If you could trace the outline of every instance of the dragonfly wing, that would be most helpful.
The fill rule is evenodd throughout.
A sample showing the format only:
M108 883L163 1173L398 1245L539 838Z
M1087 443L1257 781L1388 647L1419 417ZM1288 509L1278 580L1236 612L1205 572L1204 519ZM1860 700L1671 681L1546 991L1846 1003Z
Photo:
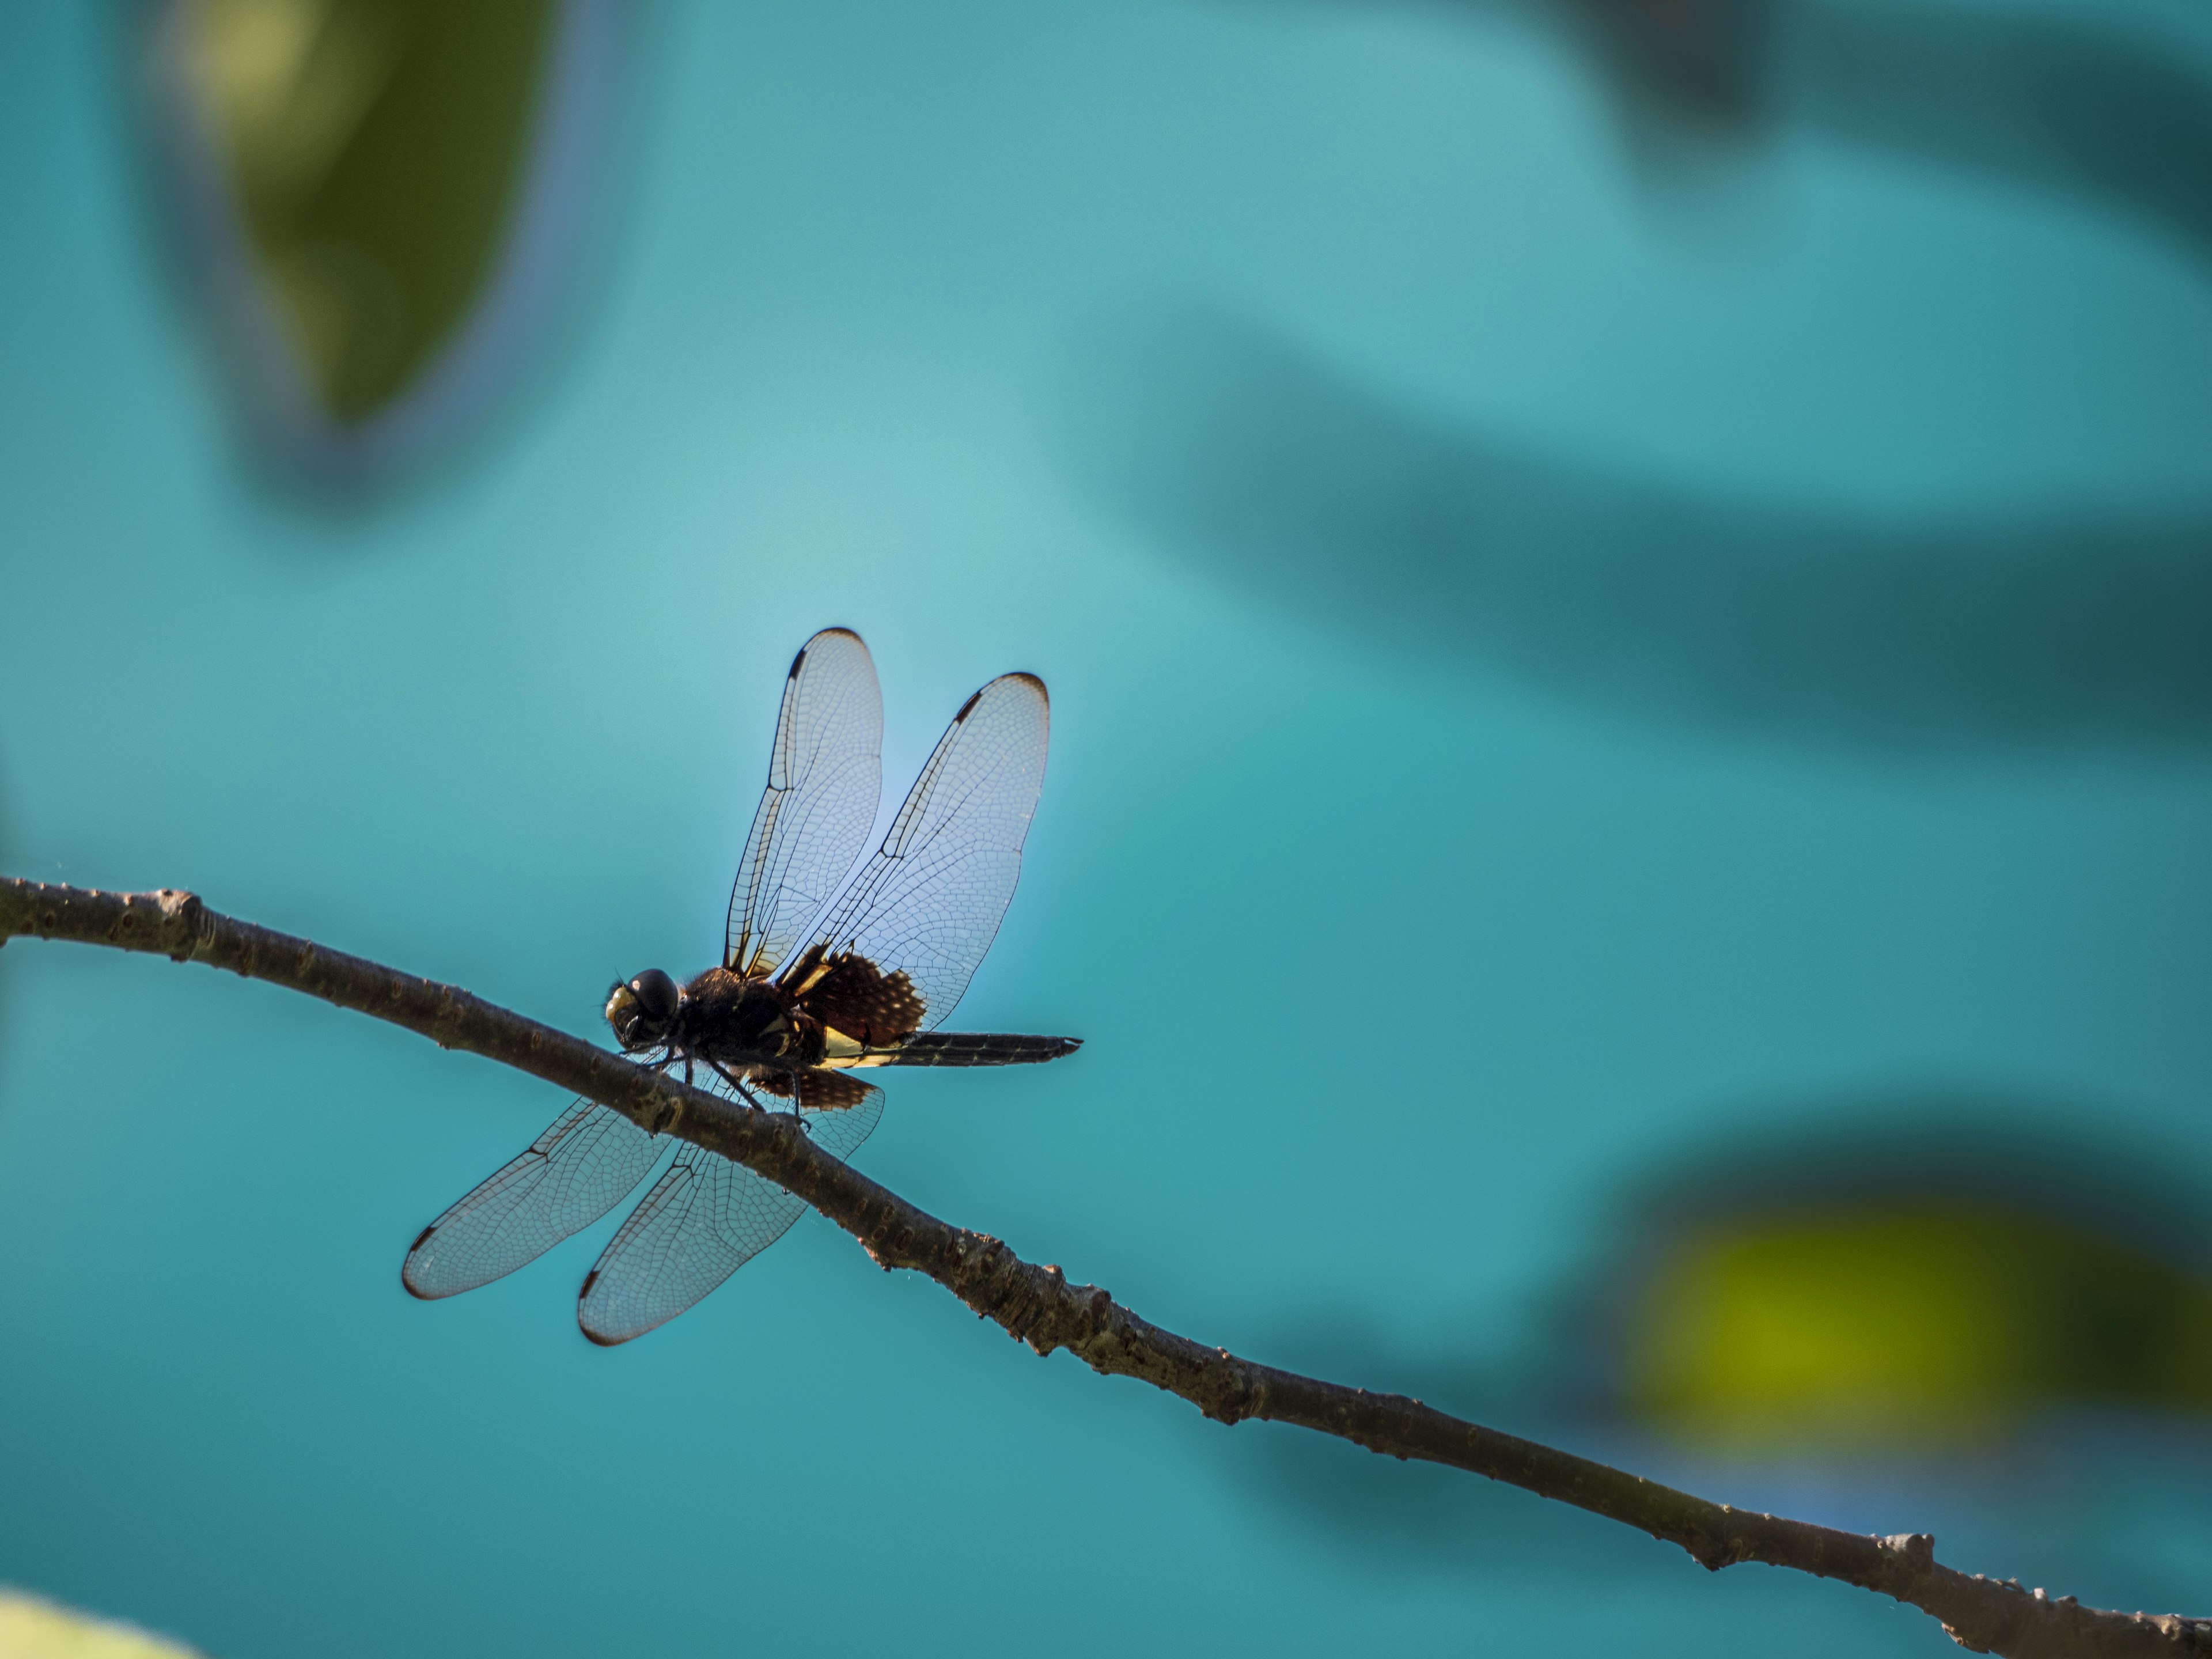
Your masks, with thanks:
M1018 672L997 678L971 696L940 740L902 805L882 846L848 888L793 972L803 966L819 977L803 1005L827 1024L872 1042L889 1042L938 1024L951 1014L993 940L1018 883L1024 842L1041 791L1048 738L1048 699L1040 679ZM839 1023L846 1000L858 1024Z
M851 872L874 823L880 795L881 696L872 659L857 634L833 628L815 635L793 659L785 685L766 787L751 827L731 900L725 968L752 976L768 974L786 959Z
M510 1273L604 1215L635 1188L651 1169L665 1145L616 1112L580 1099L522 1153L446 1211L417 1237L403 1265L403 1284L416 1297L436 1299L465 1291Z
M686 1310L790 1227L804 1207L800 1200L744 1167L696 1147L687 1146L626 1221L585 1281L578 1302L578 1321L586 1337L603 1346L613 1346L641 1335Z
M584 1282L578 1302L578 1322L586 1337L603 1346L633 1340L685 1311L787 1231L805 1207L802 1200L745 1167L696 1146L684 1145L670 1168L629 1216ZM883 1091L835 1073L805 1073L799 1077L801 1112L817 1141L842 1158L862 1144L881 1118Z

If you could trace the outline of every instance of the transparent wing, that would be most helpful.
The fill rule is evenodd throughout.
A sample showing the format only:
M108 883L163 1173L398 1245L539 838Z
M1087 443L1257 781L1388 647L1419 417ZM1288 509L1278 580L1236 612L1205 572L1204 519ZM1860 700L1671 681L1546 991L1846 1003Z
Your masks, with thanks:
M437 1299L473 1288L514 1271L606 1213L643 1180L665 1145L611 1110L580 1099L524 1152L451 1206L418 1236L403 1265L403 1284L417 1298Z
M993 680L969 700L932 753L880 848L847 890L802 961L831 964L822 969L825 999L851 997L873 1009L906 1007L894 1037L933 1027L950 1016L994 937L1018 882L1024 842L1041 789L1048 738L1048 700L1042 680L1018 672Z
M751 827L732 896L724 966L747 975L767 974L785 960L850 873L874 824L880 793L881 698L871 657L857 634L832 628L816 634L796 655L787 675L771 757L768 782Z
M590 1340L611 1346L641 1335L689 1309L787 1231L805 1208L802 1200L741 1165L686 1143L671 1166L625 1222L585 1280L577 1303L579 1324ZM841 1157L848 1157L870 1135L883 1114L883 1091L837 1073L807 1073L799 1075L801 1111L816 1141ZM817 1099L850 1103L817 1106Z

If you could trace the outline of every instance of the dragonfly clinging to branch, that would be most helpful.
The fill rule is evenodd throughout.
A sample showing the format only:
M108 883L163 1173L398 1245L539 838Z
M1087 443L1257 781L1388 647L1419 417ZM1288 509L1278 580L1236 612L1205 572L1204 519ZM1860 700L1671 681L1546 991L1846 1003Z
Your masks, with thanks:
M604 1012L617 1041L639 1063L756 1105L798 1112L817 1143L845 1158L860 1146L882 1116L884 1091L856 1073L885 1066L988 1066L1043 1061L1074 1052L1078 1038L939 1032L994 939L1014 889L1045 766L1049 708L1043 683L1024 672L995 678L968 698L931 755L876 854L853 872L875 819L880 791L881 700L872 660L857 634L834 628L815 635L794 658L786 679L766 788L753 821L732 898L724 961L682 985L656 968L612 988ZM609 1212L646 1178L668 1144L614 1111L580 1098L526 1151L439 1216L414 1242L402 1270L407 1290L422 1298L450 1297L512 1272ZM577 1314L585 1335L605 1346L630 1340L684 1312L789 1228L804 1206L796 1197L741 1165L685 1142L584 1279Z

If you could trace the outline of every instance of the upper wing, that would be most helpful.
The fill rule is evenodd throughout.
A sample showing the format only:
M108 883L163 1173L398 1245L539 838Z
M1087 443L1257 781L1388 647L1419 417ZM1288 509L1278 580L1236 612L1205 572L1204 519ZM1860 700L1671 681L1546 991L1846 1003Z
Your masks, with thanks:
M612 1110L580 1099L521 1154L447 1209L417 1237L403 1265L403 1282L410 1293L427 1300L451 1296L510 1273L604 1215L643 1180L665 1144Z
M1017 884L1024 842L1041 788L1048 738L1048 700L1041 679L1017 672L994 679L969 698L933 750L878 851L845 893L800 962L818 982L806 1006L837 1030L860 1034L838 1022L836 1005L850 1000L874 1024L868 1041L886 1042L936 1025L951 1014L994 937Z
M880 792L881 698L872 659L857 634L831 628L814 635L793 659L785 685L767 784L750 830L731 901L725 968L750 975L769 973L784 961L849 873L874 823Z
M686 1143L672 1165L626 1220L584 1282L578 1301L578 1323L592 1342L611 1346L642 1334L686 1310L787 1231L805 1208L804 1201L740 1164ZM858 1148L881 1119L883 1091L839 1073L800 1073L800 1109L814 1139L842 1158Z

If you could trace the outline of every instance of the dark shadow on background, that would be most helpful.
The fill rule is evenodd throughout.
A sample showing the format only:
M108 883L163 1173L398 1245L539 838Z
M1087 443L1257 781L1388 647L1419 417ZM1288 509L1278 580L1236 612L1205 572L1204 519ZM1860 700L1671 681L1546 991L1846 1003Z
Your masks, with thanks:
M1875 0L1431 0L1456 13L1521 17L1564 39L1601 75L1638 155L1664 161L1693 149L1742 147L1792 129L1903 160L2059 198L2133 222L2202 261L2212 261L2212 65L2186 63L2181 40L2152 41L2115 26L2006 8Z
M2212 735L2212 518L2087 514L1902 525L1829 509L1736 502L1529 451L1360 383L1281 338L1210 312L1152 315L1098 327L1082 338L1052 393L1053 442L1076 485L1196 573L1319 628L1401 649L1409 639L1472 669L1503 670L1534 685L1623 716L1887 752L2203 744Z
M1236 1490L1272 1521L1376 1575L1606 1581L1680 1566L1679 1553L1627 1528L1512 1487L1441 1466L1382 1457L1344 1441L1278 1424L1253 1422L1228 1437L1206 1432L1204 1442ZM1353 1385L1407 1394L1459 1416L1601 1455L1587 1421L1561 1413L1546 1396L1539 1379L1453 1345L1448 1334L1425 1346L1402 1346L1358 1317L1322 1311L1309 1322L1281 1332L1267 1353L1269 1362Z
M2149 1484L2200 1488L2212 1462L2212 1352L2189 1350L2199 1382L2193 1402L2149 1393L2053 1394L2012 1433L1988 1441L1769 1444L1761 1461L1686 1450L1641 1412L1624 1331L1683 1238L1734 1228L1747 1235L1820 1217L1881 1216L1904 1206L1947 1206L1964 1218L2023 1215L2093 1243L2080 1263L2037 1286L2018 1311L2033 1320L2081 1323L2120 1351L2185 1347L2190 1337L2142 1281L2185 1276L2202 1303L2212 1279L2212 1194L2158 1149L2021 1128L2043 1115L1997 1098L1913 1093L1786 1109L1811 1126L1748 1144L1738 1134L1650 1172L1605 1207L1604 1237L1585 1272L1556 1291L1531 1352L1504 1355L1473 1326L1395 1342L1370 1320L1324 1309L1279 1334L1267 1357L1291 1368L1415 1396L1457 1414L1728 1498L1796 1469L1818 1472L1803 1487L1857 1511L1975 1514L2024 1555L2081 1561L2083 1571L2144 1595L2186 1593L2154 1567L2127 1561L2124 1538L2100 1543L2084 1521ZM1610 1576L1675 1565L1668 1553L1632 1532L1462 1473L1380 1458L1328 1437L1275 1427L1258 1436L1212 1437L1231 1483L1272 1517L1374 1571L1480 1577L1552 1573ZM2002 1249L2002 1231L1966 1244ZM2038 1272L2050 1261L2039 1254L2017 1266Z
M1766 97L1777 119L1901 157L1979 174L2129 218L2175 242L2200 261L2212 262L2212 69L2180 61L2178 41L2154 45L2080 21L2032 15L2023 8L1858 4L1856 0L1793 0L1777 8Z
M1609 1233L1626 1273L1631 1260L1646 1256L1651 1240L1718 1218L1754 1220L1878 1201L1936 1199L2027 1210L2123 1241L2150 1255L2212 1272L2212 1171L2165 1146L2087 1127L2110 1117L2093 1102L2017 1097L1992 1091L1910 1088L1842 1098L1758 1101L1742 1115L1774 1127L1753 1133L1733 1127L1657 1163L1620 1188L1608 1202Z

